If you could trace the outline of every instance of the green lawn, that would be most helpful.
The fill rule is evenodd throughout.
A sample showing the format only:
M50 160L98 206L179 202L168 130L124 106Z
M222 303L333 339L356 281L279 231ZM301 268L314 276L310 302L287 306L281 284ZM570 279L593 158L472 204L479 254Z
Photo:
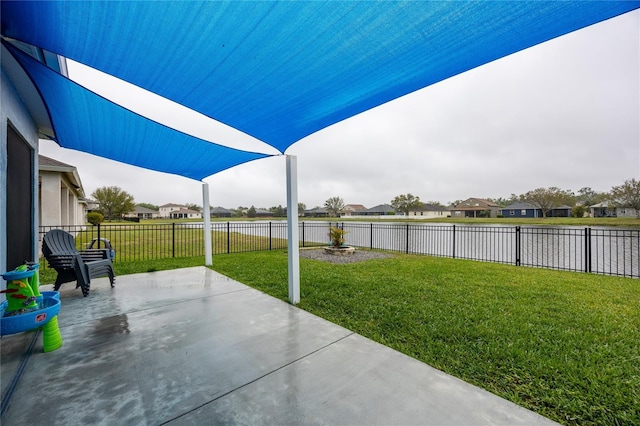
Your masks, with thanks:
M640 280L411 255L396 255L392 258L340 265L301 258L301 308L425 362L433 366L564 424L640 424ZM287 300L287 257L284 251L219 255L214 257L215 270L281 299Z

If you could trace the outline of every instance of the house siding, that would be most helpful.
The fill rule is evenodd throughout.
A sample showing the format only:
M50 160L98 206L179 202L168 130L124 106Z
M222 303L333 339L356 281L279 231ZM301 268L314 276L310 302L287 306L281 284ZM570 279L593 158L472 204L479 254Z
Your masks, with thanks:
M38 146L38 132L36 124L21 100L15 87L6 73L2 68L0 82L0 120L0 194L0 242L0 271L7 271L6 261L8 226L6 213L8 208L6 199L7 187L7 148L8 126L11 125L14 129L33 151L32 162L33 175L32 180L32 197L34 205L34 212L39 211L39 204L37 195L38 179L38 162L37 158ZM35 213L31 216L32 238L32 259L36 260L38 256L38 218Z

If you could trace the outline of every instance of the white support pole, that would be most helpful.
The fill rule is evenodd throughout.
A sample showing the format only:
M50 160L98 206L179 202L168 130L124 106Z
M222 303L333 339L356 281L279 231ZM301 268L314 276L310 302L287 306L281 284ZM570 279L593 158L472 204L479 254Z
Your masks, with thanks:
M300 299L299 250L298 205L297 174L297 156L286 155L286 176L287 198L287 228L288 250L288 282L289 300L291 304L298 304Z
M203 182L203 217L204 221L203 230L204 234L205 256L205 266L212 266L212 253L211 230L210 210L209 191L209 187L208 183Z

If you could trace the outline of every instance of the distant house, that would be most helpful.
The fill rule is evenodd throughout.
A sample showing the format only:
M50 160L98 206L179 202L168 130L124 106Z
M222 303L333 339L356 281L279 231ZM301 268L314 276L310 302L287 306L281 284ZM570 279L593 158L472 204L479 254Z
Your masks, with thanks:
M540 218L545 217L541 208L526 202L518 201L504 208L500 211L504 218ZM571 216L572 207L564 205L550 209L546 216L547 217L567 217Z
M99 203L97 201L89 199L86 199L86 209L87 213L90 212L95 211L99 211L100 207Z
M571 215L572 207L566 205L562 205L562 206L555 207L550 210L547 216L548 217L570 217Z
M217 218L224 217L232 217L234 212L225 208L221 207L216 207L211 209L210 210L210 216L213 217L219 217Z
M86 225L86 210L87 204L81 181L76 167L45 156L38 155L39 169L39 220L40 226L53 226Z
M181 209L186 209L186 206L177 204L169 203L163 205L159 207L159 214L161 218L169 218L171 217L171 213L175 211L179 211Z
M149 219L155 219L160 217L159 211L154 210L143 206L136 205L134 211L126 214L123 216L126 218Z
M180 219L187 218L191 219L198 218L202 218L202 213L194 210L189 209L183 205L169 203L159 207L159 217L163 218L176 219Z
M498 205L490 201L478 198L470 198L451 208L451 217L464 218L489 217L496 218L501 208Z
M541 209L540 209L533 205L522 201L517 201L501 209L501 213L504 218L537 218L543 216Z
M255 217L272 217L275 215L271 211L259 208L258 208L256 209L255 210Z
M342 211L342 216L352 216L357 214L357 212L363 211L368 209L363 205L361 204L346 204Z
M444 218L450 216L450 211L446 208L438 206L431 204L424 204L421 209L411 210L407 213L410 218L430 219L435 218Z
M182 209L175 210L170 212L169 217L172 219L195 219L202 218L202 213L197 211L186 208L180 208Z
M353 215L360 216L378 216L391 215L395 215L396 213L392 206L388 204L382 204L371 208L357 212Z
M610 202L603 202L594 205L590 207L592 217L630 217L634 218L638 217L638 213L635 209L627 207L616 207L614 203Z
M304 211L304 217L328 217L329 214L327 209L322 207L315 207L317 208L309 209Z

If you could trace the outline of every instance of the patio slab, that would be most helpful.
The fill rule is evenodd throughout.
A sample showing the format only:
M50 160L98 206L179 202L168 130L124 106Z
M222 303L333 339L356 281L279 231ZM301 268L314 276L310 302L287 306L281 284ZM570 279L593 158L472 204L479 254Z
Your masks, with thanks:
M41 337L32 332L3 337L1 341L1 371L4 412L3 425L146 424L196 425L209 424L510 424L555 424L545 418L437 370L425 364L205 268L201 267L117 277L115 289L110 288L107 279L93 280L91 293L86 299L70 283L62 286L59 322L64 343L61 349L43 354ZM27 350L33 340L32 352Z

